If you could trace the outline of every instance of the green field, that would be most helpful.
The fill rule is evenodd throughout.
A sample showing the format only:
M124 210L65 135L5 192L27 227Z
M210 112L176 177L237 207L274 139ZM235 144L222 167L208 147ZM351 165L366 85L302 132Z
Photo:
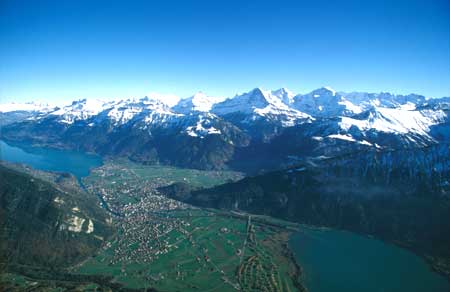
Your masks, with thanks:
M0 291L25 291L48 292L80 291L87 292L91 292L106 291L101 289L100 285L93 283L81 283L66 281L57 281L42 279L33 279L20 275L12 273L4 273L0 275Z
M140 201L144 197L154 193L160 187L176 183L182 182L197 188L203 187L204 188L210 187L230 181L234 181L242 178L244 174L233 171L206 171L191 169L178 168L169 166L157 165L147 165L137 164L123 159L121 160L107 160L103 166L92 170L88 177L83 178L83 182L89 191L93 193L101 194L111 209L118 211L123 205Z
M108 178L110 181L115 179L120 181L141 179L150 180L156 183L158 182L165 185L177 182L184 182L193 186L206 188L225 183L229 181L235 181L243 178L243 174L235 171L209 171L183 168L161 165L145 165L134 163L128 160L122 159L118 159L114 160L109 160L101 167L94 169L91 173L89 177L85 178L85 182L95 181L99 179Z
M228 171L203 171L163 166L146 166L123 160L106 161L103 166L92 171L91 175L83 180L89 191L101 193L110 208L123 214L123 218L116 218L118 232L114 239L95 256L73 271L85 275L101 275L112 276L114 281L134 289L152 287L160 291L296 291L296 281L299 271L285 247L290 228L289 224L267 217L255 216L253 222L248 215L211 210L193 209L189 206L179 205L173 210L171 206L173 200L159 196L157 191L158 187L181 182L197 187L209 187L243 177L240 173Z
M114 211L109 214L115 233L96 253L83 261L63 270L60 278L46 280L48 276L28 278L10 274L0 280L0 285L22 289L42 291L114 291L123 287L130 289L154 288L160 291L298 291L299 270L286 246L289 234L297 225L266 217L207 209L200 209L166 197L159 193L158 188L178 182L182 182L195 187L209 187L242 177L241 173L229 171L202 171L157 165L149 166L136 164L125 160L109 160L102 166L93 170L88 177L83 178L83 185L92 196L101 195L102 203L108 206L104 211ZM37 270L36 277L41 274Z
M121 234L106 248L79 268L77 272L83 274L101 274L113 276L117 282L123 283L127 288L136 288L153 287L160 291L233 291L239 289L243 291L296 291L293 280L297 277L295 267L283 253L282 244L286 238L287 231L271 226L266 226L260 223L254 224L244 217L240 218L230 214L197 209L170 212L170 218L182 220L190 224L181 228L172 230L162 238L158 238L158 242L166 242L167 252L158 255L149 262L139 263L133 260L127 260L127 253L131 254L139 248L139 244L121 242L120 245L128 248L119 261L115 256ZM147 241L147 246L155 246L157 242Z

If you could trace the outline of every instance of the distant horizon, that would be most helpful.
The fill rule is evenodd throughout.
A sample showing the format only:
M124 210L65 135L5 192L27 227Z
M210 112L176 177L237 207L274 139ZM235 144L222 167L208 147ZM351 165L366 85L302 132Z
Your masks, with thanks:
M200 92L208 96L223 100L235 97L235 96L249 92L254 89L259 88L264 91L273 91L281 89L285 89L296 95L304 95L321 88L329 88L334 90L338 93L353 93L355 92L376 94L385 93L389 93L395 95L407 95L414 94L423 96L427 98L437 99L441 98L450 97L450 95L438 96L431 96L415 92L402 93L385 90L376 91L362 90L341 90L331 86L326 85L300 92L291 89L291 88L283 86L274 88L267 88L259 86L252 87L249 89L242 91L237 91L233 94L226 96L220 96L212 94L204 90L198 90L187 96L182 96L172 93L165 93L152 91L141 95L132 95L108 97L106 96L95 96L83 97L85 96L61 98L56 100L50 99L34 98L19 100L12 98L0 98L0 104L13 103L19 104L22 103L30 103L34 102L39 103L46 103L59 106L62 105L66 105L71 102L86 99L96 99L102 101L124 100L129 99L139 99L147 97L162 100L166 97L176 98L178 100L187 99ZM170 103L169 99L168 103Z

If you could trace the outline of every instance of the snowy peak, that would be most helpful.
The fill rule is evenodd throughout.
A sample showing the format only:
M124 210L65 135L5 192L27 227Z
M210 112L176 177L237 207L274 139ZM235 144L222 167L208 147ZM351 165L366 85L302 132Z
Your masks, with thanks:
M196 118L195 125L193 125L186 127L185 133L190 136L193 137L199 138L203 138L209 135L220 135L222 132L213 125L213 121L215 117L215 116L212 115L207 113L205 115L201 114L199 114Z
M148 110L165 111L170 111L170 107L166 102L161 100L158 98L150 97L146 96L146 97L139 99L134 98L123 101L119 100L116 104L123 104L129 106L138 106Z
M94 117L97 122L106 118L112 121L114 125L124 124L138 116L151 113L156 114L173 114L168 105L158 99L147 97L141 98L131 98L123 100L108 101L104 101L96 99L82 99L74 102L70 105L64 107L51 113L52 116L57 116L61 123L70 124L74 123L75 121L84 120Z
M299 121L312 118L310 116L290 107L282 100L285 99L288 103L291 95L286 89L282 89L274 91L265 91L259 88L255 88L250 92L235 96L235 97L214 105L212 109L212 112L220 116L225 116L231 114L242 114L246 116L244 119L240 120L241 123L251 123L256 120L263 119L267 121L275 122L283 126L293 126Z
M441 97L443 98L435 99L429 99L421 105L421 107L431 109L436 109L434 110L440 109L445 110L443 109L450 110L450 97Z
M279 88L281 89L271 91L271 95L275 96L280 99L283 103L287 105L291 105L293 103L295 94L285 88Z
M389 93L385 92L377 93L356 92L344 93L345 98L354 104L358 105L362 108L366 110L373 106L382 107L393 108L397 108L402 107L408 109L414 109L418 105L423 104L427 99L423 96L414 94L404 95L396 95Z
M260 88L256 88L245 94L235 97L236 98L240 101L245 103L248 106L253 109L259 109L264 108L270 104L274 103L274 102L279 101L275 99L269 94L271 93Z
M429 110L424 110L420 111L414 110L407 110L396 108L384 108L374 107L374 108L359 115L352 117L342 117L341 121L339 124L340 128L348 132L353 127L354 127L361 131L374 130L385 133L408 134L418 134L423 136L427 136L431 126L445 121L446 115L443 111L439 110L435 111Z
M342 96L335 91L328 87L322 87L304 95L300 94L294 97L294 101L292 105L295 109L313 116L325 117L326 116L330 117L334 116L338 116L349 112L353 113L354 110L357 110L357 107L349 101L345 100Z
M329 86L324 86L323 89L328 91L329 92L333 94L331 95L336 95L336 91L332 88Z
M221 115L238 112L243 113L250 114L254 113L259 110L267 109L268 107L274 109L290 111L291 110L287 104L283 102L283 98L284 99L288 100L293 97L290 92L283 88L278 90L272 91L265 91L259 88L255 88L249 92L239 95L235 96L234 98L228 99L220 103L214 105L213 110L217 114Z
M369 110L374 107L395 108L401 108L407 110L414 110L419 105L423 104L427 99L423 96L414 94L404 95L395 95L383 92L379 93L353 92L350 93L338 92L328 87L322 87L304 95L300 94L294 97L293 107L312 116L324 117L347 116L351 116Z
M62 107L62 108L51 113L51 115L58 116L62 123L71 124L75 121L79 120L83 120L89 118L98 114L107 108L111 107L113 102L106 102L96 99L80 99L82 100L75 101L70 105Z
M121 100L114 103L111 108L104 111L108 119L112 120L115 125L124 124L132 120L136 117L139 117L143 115L155 114L164 115L173 115L168 105L158 99L148 98L150 97L145 97L141 99L133 99Z
M45 104L31 103L21 104L13 103L0 105L0 112L29 111L32 119L44 119L48 117L61 123L72 124L77 121L89 119L88 125L92 126L105 121L114 126L129 125L141 127L156 126L168 126L179 121L202 116L205 118L199 123L193 122L185 127L191 126L189 133L196 133L198 137L215 133L214 129L210 130L205 117L210 116L248 130L253 126L259 131L268 124L270 128L288 127L304 123L328 119L340 122L340 129L345 131L353 127L362 131L374 130L383 132L404 134L409 132L424 135L430 131L430 126L443 121L450 106L449 98L437 99L427 99L423 96L414 94L404 95L396 95L385 92L377 93L355 92L348 93L337 92L329 87L322 87L305 94L294 94L285 88L274 90L266 90L255 88L247 92L225 100L209 96L200 91L189 98L179 100L175 95L162 95L153 93L143 98L132 98L110 101L104 101L96 99L81 99L61 108L55 108Z
M191 112L209 112L214 104L218 102L221 98L212 97L208 96L202 92L198 92L191 97L184 99L180 100L172 109L176 112L187 114Z
M264 108L269 105L269 103L263 91L259 88L256 88L251 91L240 95L236 95L234 98L230 98L222 102L215 104L212 109L213 112L219 115L224 115L238 112L242 113L249 114L253 113L255 109L260 109Z
M312 95L317 98L319 97L326 96L336 96L336 91L330 87L329 86L325 86L311 92Z

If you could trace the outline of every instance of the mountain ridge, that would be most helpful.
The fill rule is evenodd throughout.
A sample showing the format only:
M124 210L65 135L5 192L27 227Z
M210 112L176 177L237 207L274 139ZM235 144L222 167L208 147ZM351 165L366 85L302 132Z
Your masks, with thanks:
M274 168L291 163L292 157L302 157L306 155L323 156L335 155L355 148L386 149L399 149L407 147L422 147L448 140L450 98L431 99L418 95L396 95L388 93L345 93L336 91L328 87L323 87L306 94L295 94L284 88L268 91L257 88L224 100L207 96L200 92L171 106L156 98L149 97L110 101L82 99L51 111L5 111L1 108L12 108L0 105L0 116L3 122L0 138L13 141L26 141L36 144L95 152L102 155L120 155L144 163L160 163L205 169L222 169L232 167L237 160L246 160L255 153L272 148L275 154L284 153L274 164ZM256 162L261 161L264 157L254 157ZM295 142L296 148L285 141ZM196 157L197 163L191 157Z

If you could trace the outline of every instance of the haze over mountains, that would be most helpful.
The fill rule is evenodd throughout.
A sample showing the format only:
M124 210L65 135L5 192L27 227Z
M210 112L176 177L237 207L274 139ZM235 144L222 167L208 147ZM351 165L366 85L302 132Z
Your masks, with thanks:
M266 168L270 169L292 164L308 157L330 157L356 151L365 150L401 149L411 147L422 147L448 141L448 114L450 98L430 99L417 94L397 95L387 93L337 92L327 86L305 94L295 94L284 88L268 91L258 88L225 100L208 96L200 92L171 106L163 101L164 97L157 95L143 98L103 101L92 99L81 99L61 108L40 104L2 104L0 108L3 123L2 138L12 141L25 141L54 147L76 149L93 152L103 155L119 155L144 163L160 163L205 169L237 168L252 171Z

